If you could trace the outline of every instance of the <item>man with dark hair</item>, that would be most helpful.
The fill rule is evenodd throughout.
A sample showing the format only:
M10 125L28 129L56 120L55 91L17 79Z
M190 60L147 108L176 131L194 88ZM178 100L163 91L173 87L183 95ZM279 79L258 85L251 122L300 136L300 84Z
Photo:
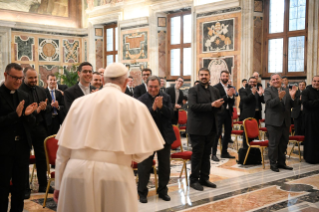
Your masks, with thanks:
M143 81L142 84L139 85L134 88L134 97L137 98L138 98L142 95L147 92L147 88L146 81L148 77L152 75L152 70L148 68L146 68L142 70L142 77Z
M264 92L262 87L257 88L257 81L255 77L250 77L249 79L248 86L243 90L241 90L240 95L242 106L242 110L240 115L240 119L241 121L249 117L254 117L258 122L260 118L261 120L261 112L262 108L261 103L264 103L264 98L263 94ZM243 134L243 144L244 148L248 148L245 138L245 134Z
M234 159L235 157L230 155L227 151L228 147L228 143L231 142L232 117L233 110L234 100L235 89L232 87L228 85L229 76L229 72L225 70L223 70L220 74L220 83L216 84L214 87L218 89L220 95L224 100L223 106L223 110L218 115L217 136L213 139L215 139L213 144L212 153L212 160L216 161L220 161L219 160L216 155L217 149L218 140L222 133L222 128L224 124L224 135L222 140L222 144L221 157L223 158L227 158Z
M71 106L74 100L85 95L87 95L94 91L95 91L96 88L90 85L92 78L93 69L92 65L88 62L85 62L81 63L77 70L79 78L79 83L67 89L64 93L65 109L66 113L67 113Z
M168 189L167 185L169 181L170 175L170 153L171 145L176 139L174 131L171 123L172 107L170 96L165 93L160 92L160 79L155 76L150 76L146 81L148 88L148 92L139 97L139 100L146 105L152 116L155 122L165 141L164 149L157 151L156 152L158 160L158 167L159 185L157 191L159 197L166 201L170 201L170 197L168 195ZM149 180L151 167L153 162L154 154L142 162L138 164L138 174L139 178L138 187L138 193L140 197L140 203L147 203L147 197L148 191L147 184Z
M37 103L31 103L28 94L18 89L22 82L23 76L22 67L15 63L7 64L4 75L6 81L0 87L0 133L1 147L0 152L2 172L0 176L0 211L7 212L8 210L8 201L10 189L10 181L12 178L11 201L11 211L23 211L24 203L25 177L29 170L29 163L30 151L32 144L30 130L35 123L35 118L32 113L37 109Z
M242 86L238 91L240 97L240 93L246 88L247 83L247 79L243 79L242 82ZM239 105L240 115L241 115L242 111L241 113L242 109L242 105L241 98L240 99Z
M284 88L288 88L288 86L289 82L287 77L285 76L283 76L282 79L282 87Z
M35 102L39 105L35 113L36 121L36 126L32 128L31 133L32 143L36 159L36 163L37 173L39 185L39 192L45 192L47 185L47 175L46 177L47 167L46 158L44 148L44 140L48 135L50 121L52 114L52 108L51 103L48 98L47 94L44 88L37 86L38 80L38 74L36 70L30 67L24 68L24 81L19 89L29 94L31 102ZM30 191L29 186L29 175L27 175L26 183L26 197L29 193L27 191L31 192ZM51 186L49 192L52 194L54 190Z
M103 78L100 73L96 72L94 72L92 78L92 80L91 85L95 87L96 89L100 89L103 88L102 82L102 78Z
M161 85L160 90L161 92L165 92L166 90L166 86L165 88L166 84L166 79L163 77L159 77L161 82L161 83L160 87Z
M197 80L194 82L194 86L197 86L195 85L200 84L200 82L201 81Z
M266 106L265 113L265 122L268 133L269 142L268 153L269 158L270 162L270 166L271 170L275 172L279 172L279 168L287 169L288 170L292 170L293 168L286 165L286 153L289 137L289 130L291 123L291 109L294 104L295 94L297 89L295 86L290 90L281 87L282 80L280 74L274 74L271 76L272 86L265 89L264 94L264 98Z
M181 110L183 103L183 93L180 89L183 84L184 80L182 77L178 77L175 82L175 85L173 85L170 87L166 89L166 93L170 96L171 102L174 108L174 115L172 118L172 124L177 125L178 121L178 112L180 108Z
M101 75L102 79L102 86L100 87L103 87L105 83L104 78L104 73L105 69L103 68L99 68L97 72Z
M133 96L134 94L133 81L133 77L131 76L128 77L128 82L126 87L125 94L130 95L128 96Z
M50 74L47 76L47 80L48 86L45 90L48 98L52 108L51 110L52 116L47 116L49 117L48 130L48 135L53 135L57 133L65 117L65 111L64 98L61 92L55 89L57 84L56 81L56 77L54 74Z
M189 107L188 113L187 130L191 140L193 154L191 158L191 165L190 186L195 189L202 191L204 186L215 188L217 186L209 181L210 167L210 157L212 145L217 132L217 113L220 111L224 101L216 88L209 85L210 73L207 68L201 68L198 73L198 77L201 83L189 89L188 101Z
M306 88L306 83L307 82L303 81L298 83L300 84L298 85L299 89L296 93L295 98L295 102L294 106L292 110L291 116L294 120L294 123L295 135L304 135L304 130L303 105L301 101L302 99L302 94L303 92Z
M255 77L257 81L257 88L262 87L262 83L261 85L259 78L260 77L259 73L255 71L253 74L254 78Z
M318 125L319 115L319 75L317 75L312 78L312 82L311 87L305 89L302 93L302 103L304 108L303 113L304 111L305 129L304 154L304 158L306 162L314 164L319 163L319 158L318 154L319 150L319 129Z

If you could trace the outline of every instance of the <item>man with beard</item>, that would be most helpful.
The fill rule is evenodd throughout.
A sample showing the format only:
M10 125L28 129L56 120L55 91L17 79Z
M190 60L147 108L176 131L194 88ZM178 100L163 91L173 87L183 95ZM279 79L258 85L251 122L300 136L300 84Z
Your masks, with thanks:
M293 168L286 165L286 153L289 137L289 130L291 123L291 108L293 107L295 95L297 89L294 85L291 90L286 89L281 87L282 80L280 74L273 74L271 77L272 87L266 88L264 94L264 98L266 106L265 113L265 122L269 137L269 141L268 154L270 162L270 166L271 170L275 172L279 172L279 168L287 169L288 170L292 170Z
M66 112L67 113L71 106L74 100L85 95L87 95L95 91L95 87L91 86L90 84L92 79L93 67L89 62L85 62L81 63L77 70L80 82L64 91L65 108Z
M47 170L46 158L44 148L44 140L48 135L48 127L50 124L49 120L52 115L52 107L44 88L37 86L38 78L38 74L34 68L28 67L24 69L24 81L19 89L29 94L31 101L37 103L39 106L34 113L36 117L36 126L32 128L31 133L32 143L36 159L36 163L37 173L39 185L39 192L45 192L47 185L47 178L46 174ZM29 182L29 172L26 179L26 198L30 195ZM49 189L49 193L53 193L54 190L51 186Z
M319 129L318 125L319 115L319 74L313 77L311 86L303 91L302 96L302 102L304 111L305 129L304 153L304 158L306 162L314 164L319 162L319 158L318 154L319 150Z
M264 103L264 98L263 94L264 92L262 87L257 88L257 81L255 77L250 77L249 80L248 85L245 89L240 91L240 96L242 107L242 111L240 117L241 121L249 117L254 117L258 122L260 118L261 120L261 112L262 106L261 108L261 103ZM246 143L245 136L245 132L243 135L243 144L244 148L248 148Z
M235 157L230 155L227 151L229 141L230 143L231 141L232 118L232 117L234 101L235 89L232 87L228 85L229 76L229 72L225 70L223 70L220 74L220 83L216 84L214 87L218 89L220 95L224 100L223 106L223 110L219 113L218 114L217 136L215 138L212 149L212 160L216 161L220 161L219 160L216 155L217 149L218 140L222 133L222 128L224 124L224 135L222 141L222 146L221 157L223 158L227 158L234 159Z
M184 81L182 77L178 77L176 81L175 80L175 85L172 86L166 89L166 93L171 97L171 102L174 107L174 115L172 118L172 124L177 125L178 121L179 109L181 109L183 104L183 93L180 89L183 84Z
M202 191L204 186L215 188L217 186L209 181L210 167L210 150L212 147L213 141L217 131L217 113L221 110L224 100L220 95L217 89L209 85L210 73L207 68L201 68L198 73L200 83L189 89L188 101L189 103L187 129L191 140L193 153L191 159L191 165L190 186L195 189Z
M19 212L23 211L24 204L25 178L29 170L29 163L30 151L32 144L30 130L35 123L35 118L32 113L37 109L37 104L35 103L30 104L30 99L28 94L18 89L22 82L23 76L22 67L15 63L7 64L4 75L6 81L0 87L0 133L1 147L0 151L1 161L0 163L2 171L0 178L0 211L4 212L8 212L8 200L10 189L10 181L12 178L11 199L11 212Z
M95 87L97 89L101 89L103 88L102 81L102 77L100 73L96 72L94 72L92 78L92 80L91 85Z
M295 98L295 104L292 110L292 117L294 120L295 135L304 135L304 128L303 121L304 123L303 116L303 106L301 102L302 96L302 94L306 87L306 82L304 81L300 82L299 83L299 89L296 93Z

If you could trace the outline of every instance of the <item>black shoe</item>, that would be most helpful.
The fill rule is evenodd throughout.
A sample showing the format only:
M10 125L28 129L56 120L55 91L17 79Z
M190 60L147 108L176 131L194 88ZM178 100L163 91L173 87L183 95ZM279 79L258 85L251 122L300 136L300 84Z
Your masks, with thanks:
M279 165L278 163L277 167L280 168L288 170L293 170L293 167L290 167L286 165Z
M41 187L43 186L39 187L39 188L38 192L42 192L40 193L44 192L45 194L47 187ZM54 190L50 185L48 193L53 194L54 192Z
M203 191L204 189L202 185L198 182L194 182L196 183L191 183L190 186L191 187L195 189L196 190Z
M204 181L200 181L200 183L201 185L213 188L216 188L217 187L216 184L213 183L208 180Z
M234 143L234 142L231 138L229 142L230 143Z
M139 202L140 201L142 203L147 203L148 202L147 197L143 196L140 196Z
M24 199L29 199L31 195L31 189L26 189L24 193Z
M215 155L213 155L212 158L213 161L218 162L220 161L218 157Z
M158 197L166 201L170 201L171 199L169 195L165 194L161 194L157 195L160 196Z
M225 158L234 159L235 157L236 156L231 156L228 152L224 154L221 154L221 158Z
M272 165L271 164L270 169L275 172L279 172L279 170L277 166L276 165Z

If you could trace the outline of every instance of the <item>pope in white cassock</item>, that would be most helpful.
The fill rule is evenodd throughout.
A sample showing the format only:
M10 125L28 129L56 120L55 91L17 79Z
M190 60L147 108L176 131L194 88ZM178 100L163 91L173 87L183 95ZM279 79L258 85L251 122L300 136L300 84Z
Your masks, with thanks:
M144 104L124 93L127 81L127 69L123 64L115 63L110 65L105 69L104 78L106 83L102 90L79 98L74 101L66 118L57 136L59 147L57 154L54 199L58 202L57 212L102 212L106 211L117 212L138 211L136 185L131 165L131 161L140 162L149 157L153 152L163 148L164 141L148 110Z

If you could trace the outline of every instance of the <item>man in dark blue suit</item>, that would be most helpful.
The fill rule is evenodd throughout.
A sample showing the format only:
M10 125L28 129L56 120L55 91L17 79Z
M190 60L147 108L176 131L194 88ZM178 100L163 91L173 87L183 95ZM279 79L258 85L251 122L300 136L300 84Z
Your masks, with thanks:
M139 98L141 96L145 93L147 92L147 87L146 82L148 78L148 77L152 75L152 70L148 68L146 68L142 70L142 78L143 80L142 84L139 85L134 88L134 96L135 98Z
M168 189L167 185L169 181L170 173L170 153L171 145L176 139L174 131L172 125L171 120L173 112L173 107L171 103L170 97L168 94L160 92L160 79L155 76L150 76L146 81L148 88L148 92L142 95L139 100L145 104L149 110L155 122L165 141L164 149L157 151L158 162L159 178L159 185L157 191L159 197L166 201L170 201L170 198L167 193ZM154 154L142 162L138 164L138 174L139 178L138 187L138 193L140 197L140 203L147 203L147 198L148 190L147 185L149 180Z

